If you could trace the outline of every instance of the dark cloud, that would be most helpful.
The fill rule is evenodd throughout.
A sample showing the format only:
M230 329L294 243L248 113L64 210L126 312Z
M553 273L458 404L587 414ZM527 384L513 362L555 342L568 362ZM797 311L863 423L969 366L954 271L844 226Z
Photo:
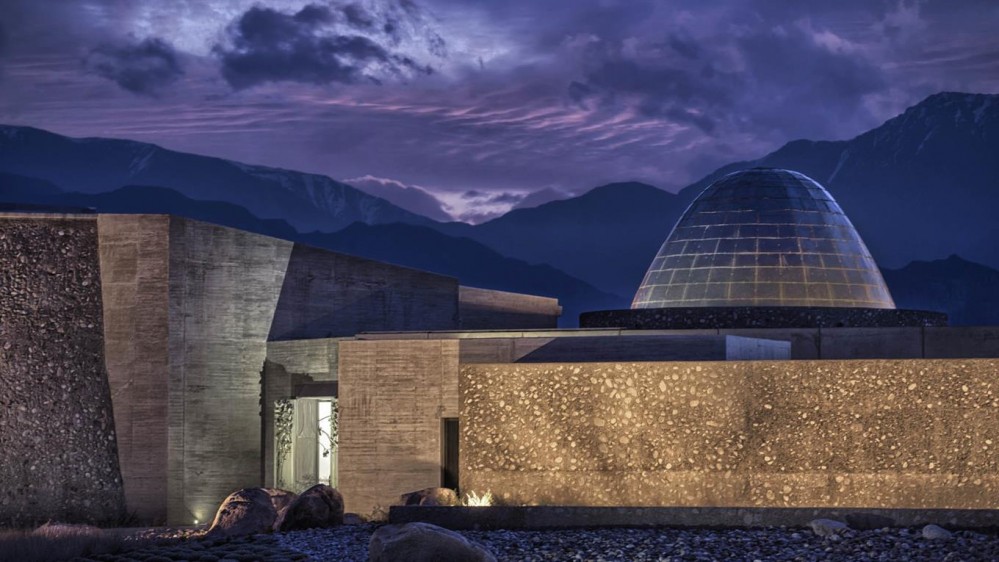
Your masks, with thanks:
M697 59L701 51L700 46L692 40L679 37L675 35L671 35L668 40L668 45L678 54L689 59Z
M757 101L754 107L739 108L760 127L797 135L828 134L835 126L837 120L853 120L859 112L865 112L863 96L885 90L888 86L883 70L869 59L864 52L848 45L822 45L813 30L796 26L776 28L739 37L737 43L744 62L752 96L748 101Z
M670 35L665 42L592 40L583 48L583 77L568 84L567 97L576 104L633 108L642 115L692 126L711 136L746 131L763 134L824 136L837 133L843 122L854 122L867 112L864 96L888 89L883 69L869 58L869 53L841 38L800 22L783 26L760 23L743 26L724 38L712 37L696 41L688 35Z
M8 41L7 36L3 22L0 22L0 57L6 54L7 46Z
M363 7L358 4L348 4L342 8L342 12L348 24L354 28L367 30L374 29L376 24L375 18ZM393 31L396 26L394 21L384 23L389 26L389 31Z
M358 4L341 6L309 4L296 13L288 13L262 6L254 6L229 25L226 30L228 43L215 45L214 50L221 62L223 76L232 87L240 89L266 82L290 81L316 84L372 82L379 83L386 76L399 77L418 74L432 74L433 68L395 50L390 46L399 43L399 25L395 16L388 14L380 22L379 17Z
M184 75L184 70L177 53L170 44L160 38L148 38L138 42L124 43L118 44L104 43L91 50L85 58L84 63L87 70L99 76L115 82L123 89L136 94L145 95L154 95Z
M656 42L639 45L603 40L592 42L583 49L584 79L570 82L567 94L576 103L586 103L592 99L605 106L629 106L646 116L666 119L693 125L707 133L714 132L719 109L733 106L735 93L739 91L742 79L733 73L717 71L710 62L695 61L700 48L691 41L681 41L675 38L667 44Z

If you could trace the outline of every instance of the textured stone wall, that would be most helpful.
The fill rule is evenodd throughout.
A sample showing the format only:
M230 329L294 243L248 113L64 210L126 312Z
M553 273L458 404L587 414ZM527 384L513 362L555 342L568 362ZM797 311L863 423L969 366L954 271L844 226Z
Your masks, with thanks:
M459 290L459 328L463 330L534 329L542 329L557 328L559 317L562 311L557 299L523 294L461 286Z
M947 326L948 321L946 313L897 309L862 308L741 306L737 307L684 307L611 310L586 312L580 315L580 326L584 328L615 327L648 330L673 330L710 328L733 329L763 328L896 327Z
M999 381L999 360L857 360L853 361L796 361L463 365L460 374L461 424L461 480L464 491L490 490L510 503L586 505L631 505L941 508L999 508Z
M93 218L25 218L0 216L0 526L32 524L49 519L74 522L113 522L124 513L124 500L115 439L115 427L104 361L101 286L98 258L97 223Z
M340 418L339 487L344 496L347 511L369 514L375 506L387 507L398 500L399 494L441 484L441 418L458 417L458 340L391 340L386 341L345 341L340 344L339 366Z

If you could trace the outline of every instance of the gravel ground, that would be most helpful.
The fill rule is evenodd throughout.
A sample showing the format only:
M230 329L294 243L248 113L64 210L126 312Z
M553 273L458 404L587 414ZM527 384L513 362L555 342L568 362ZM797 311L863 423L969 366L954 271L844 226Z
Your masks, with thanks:
M823 561L832 560L855 561L931 561L938 562L999 561L999 536L965 531L957 532L950 539L930 540L923 538L919 528L860 531L849 530L837 537L821 538L808 529L766 528L762 529L607 529L544 531L464 531L465 536L484 545L501 561L711 561ZM265 560L367 561L369 538L377 526L369 524L256 536L241 539L211 543L192 537L174 544L93 558L107 562L201 560L207 561L236 560L242 561Z
M999 536L960 531L948 540L929 540L922 538L920 528L865 531L846 531L843 535L828 539L817 536L809 529L766 528L717 530L695 529L611 529L544 531L463 531L463 535L485 546L501 561L713 561L773 561L777 560L798 561L840 560L849 561L992 561L999 560ZM375 526L359 526L288 533L278 537L279 543L307 554L314 560L367 561L367 542Z

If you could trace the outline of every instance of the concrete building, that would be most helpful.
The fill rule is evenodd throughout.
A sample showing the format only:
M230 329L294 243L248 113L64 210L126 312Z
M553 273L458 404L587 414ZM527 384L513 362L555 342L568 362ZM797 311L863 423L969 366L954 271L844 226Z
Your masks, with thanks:
M632 309L583 313L579 330L555 330L560 309L554 299L462 287L453 279L174 217L105 215L0 215L0 258L11 265L0 302L0 400L0 446L12 453L0 461L0 477L13 484L0 499L0 521L18 521L53 513L80 516L121 503L144 519L180 524L208 520L221 499L236 487L263 485L298 490L321 480L341 489L348 510L365 515L390 506L405 492L442 485L466 492L490 492L509 504L768 507L999 508L999 459L993 451L999 430L999 327L948 327L945 314L896 309L875 265L853 227L821 186L793 171L753 170L724 178L695 200L654 259ZM88 469L69 495L58 482L82 461Z
M992 436L999 432L999 328L949 328L944 314L896 309L870 254L842 211L821 185L794 171L757 169L734 173L711 185L691 204L655 257L630 310L583 313L578 331L367 334L341 343L339 350L341 409L340 484L349 508L362 513L391 503L400 491L439 485L449 449L457 449L457 467L445 467L463 491L492 492L502 501L520 505L933 508L998 508L999 472Z
M274 467L273 419L275 405L298 412L302 424L331 406L336 395L336 339L371 330L452 330L464 327L554 328L561 310L554 299L461 287L453 278L353 257L224 227L163 215L76 215L0 214L0 260L5 264L0 307L0 354L0 444L5 449L0 471L6 490L0 504L0 522L13 523L59 517L88 519L88 511L113 518L126 509L144 521L179 523L210 520L219 502L235 488L259 485ZM285 354L298 339L321 343L328 371L313 376L280 375L267 367L269 352L288 365ZM320 437L313 426L296 441L297 486L320 480ZM302 354L294 360L307 363L317 356Z

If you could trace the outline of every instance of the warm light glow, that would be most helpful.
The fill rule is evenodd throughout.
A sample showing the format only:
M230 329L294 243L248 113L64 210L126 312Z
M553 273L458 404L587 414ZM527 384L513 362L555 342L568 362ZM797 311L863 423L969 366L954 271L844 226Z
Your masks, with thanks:
M483 495L479 496L473 491L466 494L463 503L465 506L476 507L491 506L493 503L493 496L490 491L486 491Z

